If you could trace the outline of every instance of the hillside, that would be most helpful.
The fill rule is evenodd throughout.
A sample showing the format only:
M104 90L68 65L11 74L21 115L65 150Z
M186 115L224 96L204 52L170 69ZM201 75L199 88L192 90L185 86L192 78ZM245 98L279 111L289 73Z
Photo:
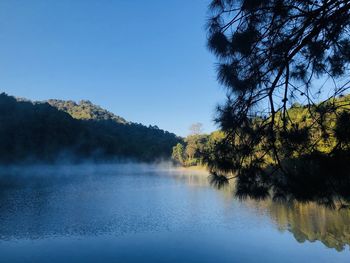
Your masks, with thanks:
M306 128L307 132L308 144L312 145L309 150L305 147L288 153L288 157L297 157L303 154L308 154L312 151L318 151L327 154L331 152L337 144L336 133L339 134L341 132L348 134L346 127L341 127L344 131L340 130L339 116L350 111L350 95L346 95L335 98L332 98L320 104L310 105L293 104L287 111L290 121L287 127L290 134L296 137ZM173 149L173 159L184 165L194 165L204 163L206 158L215 152L213 149L219 142L225 138L225 134L221 131L217 131L209 135L201 134L191 135L186 138ZM263 119L257 117L254 121L259 124ZM278 134L277 139L282 140L283 138L281 134ZM281 151L287 152L287 149L281 147ZM303 146L300 142L296 141L296 144ZM282 125L276 121L276 126ZM276 120L279 119L277 114ZM269 159L265 161L268 163Z
M76 119L89 120L112 120L118 123L125 124L128 122L125 119L110 112L98 106L87 100L82 100L78 103L70 100L68 101L51 99L45 102L58 109L66 112Z
M173 149L173 159L184 166L193 165L206 165L212 174L211 183L217 187L221 187L227 184L229 180L235 180L235 194L240 198L252 197L258 199L263 199L271 196L275 200L301 201L306 202L315 201L333 208L339 208L350 207L350 161L350 95L330 99L319 104L307 105L301 105L295 104L286 111L290 121L284 130L281 123L276 122L275 150L278 154L279 160L274 159L273 153L269 147L268 133L257 133L268 117L251 119L250 126L243 127L239 136L235 137L235 144L226 142L230 135L222 132L218 132L207 135L198 134L189 136L182 143L178 143ZM256 144L252 144L250 139L256 139ZM253 168L249 167L250 162L254 162ZM250 149L247 146L252 145Z
M0 97L0 163L14 163L30 161L52 162L60 158L70 159L77 161L84 159L93 159L97 161L105 160L128 159L146 161L169 158L171 154L171 149L180 140L176 135L152 126L146 126L129 122L89 102L83 101L78 104L70 101L49 100L50 102L33 102L23 99L17 99L2 93Z

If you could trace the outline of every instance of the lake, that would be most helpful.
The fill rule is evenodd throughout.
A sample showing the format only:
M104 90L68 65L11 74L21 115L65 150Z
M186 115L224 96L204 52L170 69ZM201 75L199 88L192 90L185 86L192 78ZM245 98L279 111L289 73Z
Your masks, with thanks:
M350 214L348 210L332 211L314 204L279 204L268 201L260 202L249 200L240 202L233 197L231 186L218 190L209 185L206 173L202 171L175 169L168 165L120 164L116 165L75 165L16 167L0 168L0 262L123 262L183 262L187 263L228 262L350 262Z

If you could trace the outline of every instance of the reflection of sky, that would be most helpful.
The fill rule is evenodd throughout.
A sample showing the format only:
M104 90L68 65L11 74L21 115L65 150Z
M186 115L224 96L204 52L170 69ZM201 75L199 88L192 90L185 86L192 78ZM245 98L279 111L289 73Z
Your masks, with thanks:
M299 244L292 235L287 232L281 233L270 218L271 208L265 206L263 214L255 209L255 203L241 203L229 198L228 192L220 192L205 184L205 175L192 176L182 172L159 170L145 166L130 166L112 166L96 168L86 166L85 173L78 173L83 167L75 167L71 176L74 180L68 179L69 170L63 177L59 173L50 180L42 180L42 176L33 177L31 184L18 182L2 189L0 193L0 253L3 258L20 262L28 256L36 262L46 262L48 256L55 262L70 262L75 258L86 262L101 259L108 261L122 259L123 262L137 262L146 258L154 262L214 262L230 262L234 259L241 262L259 262L263 257L266 262L280 262L281 257L286 257L285 262L305 262L309 259L328 259L324 262L345 262L345 257L350 255L348 250L341 253L328 249L320 242ZM15 249L24 253L14 253ZM199 183L197 188L195 180ZM27 173L26 178L31 178Z

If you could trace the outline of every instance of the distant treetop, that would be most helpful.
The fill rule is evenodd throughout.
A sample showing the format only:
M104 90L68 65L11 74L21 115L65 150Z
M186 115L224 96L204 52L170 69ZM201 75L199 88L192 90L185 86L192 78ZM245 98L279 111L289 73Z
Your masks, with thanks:
M46 102L52 106L58 109L66 112L70 114L73 118L77 119L88 120L113 120L119 123L124 124L129 123L125 119L110 112L104 109L88 100L82 100L78 103L70 100L66 101L62 100L51 99Z

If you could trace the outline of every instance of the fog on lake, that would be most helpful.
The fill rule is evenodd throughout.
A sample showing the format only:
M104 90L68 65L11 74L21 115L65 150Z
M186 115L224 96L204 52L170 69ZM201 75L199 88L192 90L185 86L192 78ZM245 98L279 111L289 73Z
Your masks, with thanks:
M173 168L169 165L123 164L109 165L77 165L10 167L0 168L0 252L1 262L199 262L260 262L263 257L265 262L349 262L350 254L350 210L332 210L312 204L283 204L266 201L257 202L252 200L240 201L233 198L231 185L219 190L209 186L206 172Z

